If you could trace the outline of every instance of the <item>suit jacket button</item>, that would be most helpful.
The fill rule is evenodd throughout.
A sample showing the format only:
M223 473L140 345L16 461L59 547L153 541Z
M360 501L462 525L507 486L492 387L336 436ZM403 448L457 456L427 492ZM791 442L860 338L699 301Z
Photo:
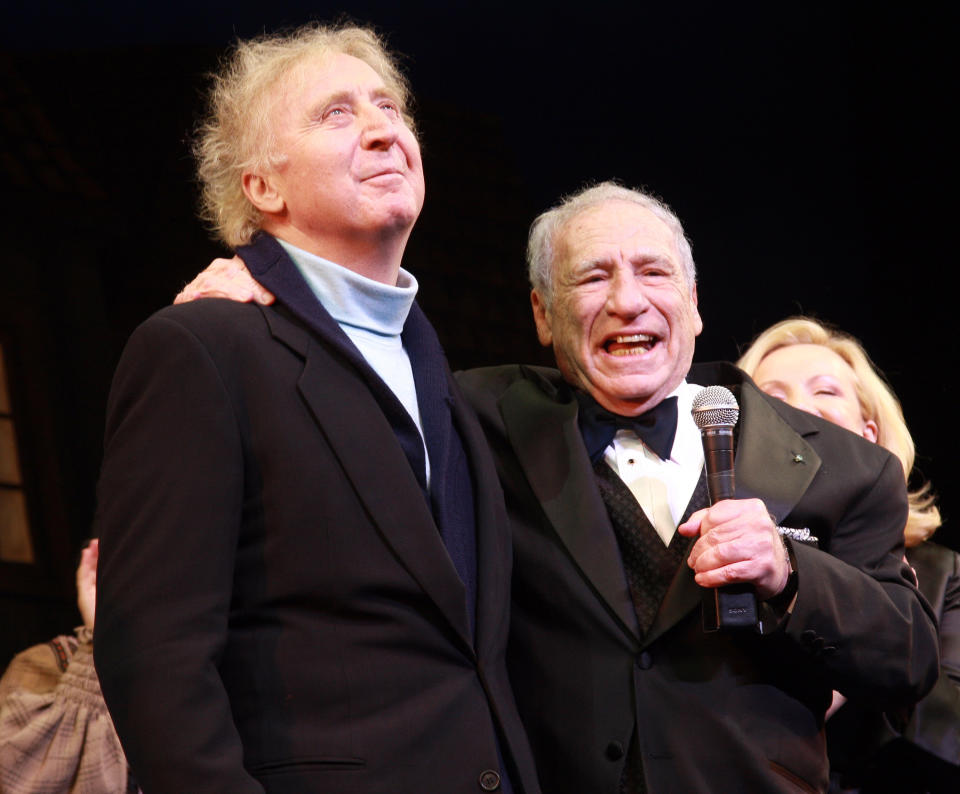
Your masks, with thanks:
M606 757L611 761L617 761L624 756L624 747L622 743L618 741L611 741L606 748Z
M637 660L637 665L643 670L648 670L653 666L653 662L651 654L644 650L639 656Z
M499 773L493 770L485 770L480 774L479 781L480 788L484 791L496 791L500 789L501 779Z

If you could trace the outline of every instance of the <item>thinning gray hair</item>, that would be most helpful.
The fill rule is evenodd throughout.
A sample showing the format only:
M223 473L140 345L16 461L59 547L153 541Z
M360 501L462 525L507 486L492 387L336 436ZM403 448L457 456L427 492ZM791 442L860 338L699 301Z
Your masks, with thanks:
M553 266L557 251L557 244L566 225L583 212L609 201L622 201L638 204L652 213L666 224L674 234L676 245L689 287L692 291L696 282L696 271L691 245L685 234L680 220L666 204L653 196L639 190L626 188L612 181L606 181L562 198L560 203L538 216L531 225L528 240L527 252L528 274L531 286L537 291L547 306L551 306L553 287Z

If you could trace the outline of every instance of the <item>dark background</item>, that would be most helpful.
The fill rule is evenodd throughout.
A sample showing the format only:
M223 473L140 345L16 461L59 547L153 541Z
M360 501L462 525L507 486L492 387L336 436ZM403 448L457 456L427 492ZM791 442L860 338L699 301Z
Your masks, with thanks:
M861 338L902 399L917 444L919 469L935 485L948 523L937 538L960 549L952 484L957 475L950 434L955 341L952 238L956 139L955 22L946 5L882 10L874 5L676 3L586 4L571 12L547 3L451 3L197 2L136 10L113 3L26 3L6 12L0 38L0 176L3 188L0 319L37 557L35 566L0 565L0 664L15 651L76 623L72 576L78 549L90 530L108 382L125 340L135 325L163 305L210 259L224 253L195 219L196 194L188 145L208 73L233 38L343 14L376 26L406 58L417 102L427 177L427 203L404 260L421 282L420 302L435 322L454 368L512 361L546 361L535 340L523 272L524 235L532 216L585 183L613 177L663 196L684 221L700 271L700 307L705 323L697 359L734 358L757 331L801 311L831 321Z

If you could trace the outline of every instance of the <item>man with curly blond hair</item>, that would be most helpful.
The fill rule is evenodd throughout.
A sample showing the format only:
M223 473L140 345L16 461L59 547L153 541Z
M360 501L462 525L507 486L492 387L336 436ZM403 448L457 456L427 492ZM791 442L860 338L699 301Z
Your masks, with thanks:
M481 431L452 380L435 334L414 300L418 282L400 263L425 195L420 151L407 108L408 90L392 56L369 29L311 25L286 34L240 43L215 79L209 113L196 144L207 219L277 300L272 307L207 299L161 310L134 332L117 370L109 405L98 513L101 544L95 655L104 694L129 760L144 791L173 792L537 792L536 774L506 675L504 656L509 607L510 541L502 494Z

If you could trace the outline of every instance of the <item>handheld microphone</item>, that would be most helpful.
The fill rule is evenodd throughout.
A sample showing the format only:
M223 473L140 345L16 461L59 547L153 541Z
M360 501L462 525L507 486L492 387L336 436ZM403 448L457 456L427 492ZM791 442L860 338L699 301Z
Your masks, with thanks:
M693 400L692 416L701 432L710 505L722 500L735 498L733 429L739 419L739 407L733 393L721 386L710 386L699 392ZM705 631L715 631L721 628L756 628L758 624L758 611L755 591L752 585L744 583L728 585L715 589L705 589L703 599L703 626Z

